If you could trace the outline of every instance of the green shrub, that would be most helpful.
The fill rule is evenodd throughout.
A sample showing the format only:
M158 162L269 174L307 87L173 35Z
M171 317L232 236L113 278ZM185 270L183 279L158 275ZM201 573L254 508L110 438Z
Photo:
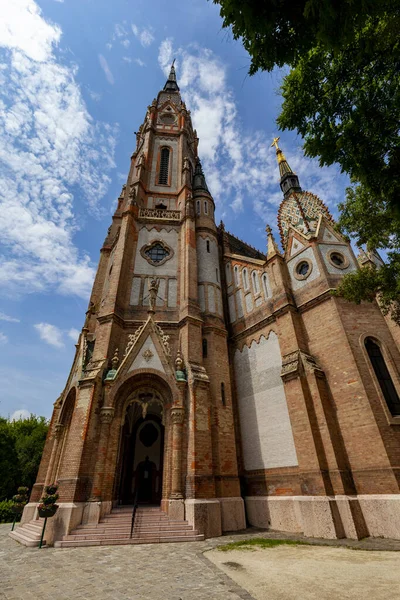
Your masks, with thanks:
M15 514L12 507L13 507L15 503L11 500L3 500L5 501L0 501L0 523L10 523L14 522ZM19 520L21 515L17 515L17 520Z

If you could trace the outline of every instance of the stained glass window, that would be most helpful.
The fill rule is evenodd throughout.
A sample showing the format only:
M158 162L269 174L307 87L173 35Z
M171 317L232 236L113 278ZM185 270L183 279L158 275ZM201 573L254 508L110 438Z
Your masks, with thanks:
M153 244L150 248L145 251L146 256L154 263L158 263L162 261L167 257L168 257L170 253L169 252L164 246L159 243Z

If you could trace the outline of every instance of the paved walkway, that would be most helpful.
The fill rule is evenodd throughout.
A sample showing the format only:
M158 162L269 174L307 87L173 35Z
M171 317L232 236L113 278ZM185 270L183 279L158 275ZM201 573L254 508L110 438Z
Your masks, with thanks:
M188 600L252 600L252 596L203 556L203 552L225 542L257 536L264 537L295 538L284 534L260 532L232 535L202 542L167 544L59 549L30 549L20 545L9 537L10 525L0 525L0 600L72 600ZM361 542L338 541L333 542L320 541L325 545L341 545L381 550L400 550L400 542L385 540L368 540Z

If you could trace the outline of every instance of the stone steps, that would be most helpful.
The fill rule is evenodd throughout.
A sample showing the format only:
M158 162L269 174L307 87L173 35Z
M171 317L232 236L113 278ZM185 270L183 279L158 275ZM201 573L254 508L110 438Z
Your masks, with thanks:
M44 520L45 519L37 519L26 523L16 528L8 534L11 538L28 547L38 547L40 542ZM43 540L43 546L47 543Z
M187 536L180 536L154 537L145 539L141 538L131 538L96 540L92 539L82 540L69 540L65 535L63 540L54 543L55 548L80 547L90 546L121 545L142 544L165 543L183 542L196 541L204 541L204 534L197 534L199 535Z
M61 548L72 547L129 544L142 544L193 541L200 541L204 539L204 535L200 534L189 525L187 521L170 520L167 515L158 508L152 507L141 507L137 510L132 538L130 538L132 507L116 508L96 525L90 524L78 526L61 540L55 543L55 547Z

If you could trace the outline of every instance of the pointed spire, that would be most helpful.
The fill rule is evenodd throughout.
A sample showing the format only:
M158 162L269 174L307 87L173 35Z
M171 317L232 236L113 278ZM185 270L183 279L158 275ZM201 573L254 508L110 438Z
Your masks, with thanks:
M277 255L281 256L281 254L278 247L273 235L271 227L267 224L266 226L267 240L267 260L271 259L273 256Z
M179 92L179 88L177 84L176 75L174 64L175 62L175 58L172 63L168 79L163 89L164 91L171 92Z
M199 158L197 158L194 176L193 179L193 190L194 192L198 190L203 190L210 194L202 168L201 163Z
M300 186L298 177L292 170L286 159L286 158L282 150L279 148L278 143L280 137L275 137L270 147L274 146L276 149L276 155L278 163L281 178L280 185L285 197L292 192L300 192L302 191Z

